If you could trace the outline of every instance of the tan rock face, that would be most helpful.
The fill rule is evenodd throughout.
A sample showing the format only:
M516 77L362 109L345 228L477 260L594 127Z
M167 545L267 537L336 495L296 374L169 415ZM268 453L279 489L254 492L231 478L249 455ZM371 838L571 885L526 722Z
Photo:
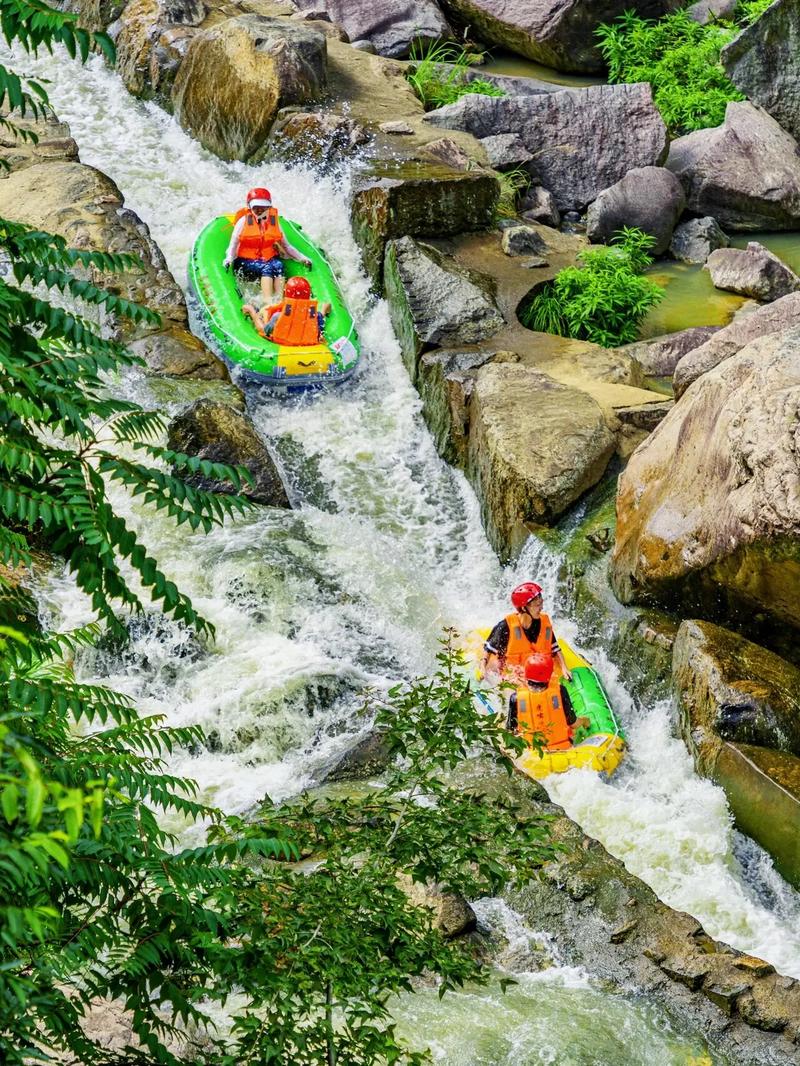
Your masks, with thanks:
M0 128L0 156L9 169L0 170L0 179L7 177L9 173L45 161L73 161L78 159L78 147L71 135L68 124L59 122L53 115L41 120L34 120L28 117L15 114L11 120L17 128L35 133L38 139L36 144L19 137L6 128Z
M325 84L326 38L300 23L252 15L228 19L200 32L193 38L175 79L172 95L175 114L181 125L206 147L224 159L252 160L263 153L269 132L279 109L288 105L309 103L319 96Z
M607 426L601 406L587 394L561 384L540 371L520 366L493 363L479 368L471 398L467 474L474 483L481 502L487 535L501 557L508 557L526 534L526 523L545 524L553 521L600 479L615 449L615 438Z
M162 254L150 237L148 229L138 217L124 208L122 195L112 180L97 169L76 162L42 162L11 174L6 181L0 182L0 213L4 217L29 224L62 235L73 247L136 255L141 260L142 270L104 278L105 283L126 298L146 305L161 314L167 324L187 325L187 316L183 294L168 269ZM151 332L153 327L145 327L141 332Z
M617 501L617 537L611 565L611 581L621 601L680 603L683 613L692 608L709 617L722 612L749 624L754 610L780 623L800 629L800 495L800 328L757 339L694 383L663 422L635 452L620 480Z

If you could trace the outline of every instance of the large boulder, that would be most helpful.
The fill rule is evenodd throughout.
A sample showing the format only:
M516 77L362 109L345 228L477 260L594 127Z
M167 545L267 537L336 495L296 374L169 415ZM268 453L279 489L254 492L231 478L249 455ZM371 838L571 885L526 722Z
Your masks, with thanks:
M742 31L722 52L722 63L730 79L748 98L768 111L785 130L800 140L800 8L795 0L775 0L760 17Z
M790 636L800 630L800 473L797 458L800 411L800 327L757 339L694 383L650 437L635 451L618 483L616 540L610 571L614 589L621 601L661 603L712 618L723 615L742 625L754 625L753 616Z
M380 284L386 244L389 240L405 236L448 235L484 229L492 225L495 206L499 195L498 180L492 172L480 169L461 171L448 166L416 159L375 161L359 179L353 198L351 211L354 234L362 249L366 270Z
M800 289L800 278L781 260L758 242L749 242L746 249L730 248L721 248L711 253L705 265L715 287L726 290L764 302L772 302Z
M622 349L637 361L645 375L656 377L670 377L683 356L701 346L719 331L720 327L691 327L684 330L666 335L636 342L626 345Z
M407 57L416 41L434 41L453 36L449 26L434 0L299 0L298 9L302 12L325 13L332 22L343 27L351 41L369 41L378 54L394 58Z
M701 344L686 352L679 360L674 369L673 387L676 397L680 397L695 380L721 363L735 355L746 345L757 338L788 330L795 326L800 326L800 294L794 293L736 319L727 326L717 331Z
M207 9L203 0L132 0L125 7L114 27L115 44L117 55L116 68L129 92L136 96L145 97L158 96L160 102L169 103L169 91L179 64L162 38L163 34L178 28L197 28L206 17ZM190 37L185 36L187 46Z
M566 3L562 0L441 0L445 10L461 24L467 25L474 34L487 43L497 45L559 70L592 72L603 70L604 64L594 34L600 23L609 22L630 8L645 17L658 17L680 6L680 0L572 0Z
M698 0L687 8L687 13L692 20L704 25L721 20L732 20L739 5L739 0Z
M653 103L649 84L616 84L523 97L492 97L476 94L465 95L456 102L428 113L424 119L437 126L467 131L480 139L503 134L516 134L534 158L527 166L537 181L552 193L559 211L581 210L603 191L620 180L633 168L658 165L665 157L667 142L665 125Z
M489 539L502 558L508 558L524 540L531 525L551 524L587 490L600 480L616 447L615 437L608 428L601 406L585 392L563 385L539 370L519 365L491 362L478 369L470 399L467 473L477 490Z
M705 621L683 621L673 647L672 679L679 699L681 731L699 772L724 787L738 826L771 852L780 871L796 884L800 884L800 686L800 669L781 657L724 628Z
M412 380L416 378L417 360L422 352L434 347L478 344L503 327L504 320L495 301L488 281L459 267L454 260L428 245L418 243L408 236L392 242L387 246L384 276L386 295L393 324Z
M660 167L649 166L632 169L618 182L603 191L589 208L587 215L587 235L592 242L605 243L625 226L638 228L654 237L656 242L652 249L653 255L660 256L667 250L676 224L685 207L685 197L680 180L672 172Z
M176 326L168 330L150 334L131 343L131 350L144 359L151 373L167 377L189 378L201 381L229 381L230 377L225 364L188 330Z
M228 404L202 398L171 421L168 432L168 445L171 449L214 462L244 466L251 474L254 484L243 486L242 494L259 503L288 509L290 503L280 474L270 451L247 416ZM234 489L226 482L222 482L194 474L188 481L197 487L207 491L232 493Z
M301 23L255 15L244 15L224 20L194 35L171 89L175 114L181 125L207 148L224 159L252 160L263 154L270 129L279 110L287 105L308 103L321 96L326 80L326 37Z
M670 254L677 260L689 263L704 264L711 253L717 249L729 246L729 239L713 217L708 216L688 220L675 228L669 247Z
M666 164L682 181L686 193L688 210L699 215L712 215L725 230L745 231L794 229L800 227L800 150L794 138L763 110L748 102L728 103L724 124L715 128L698 130L672 142Z

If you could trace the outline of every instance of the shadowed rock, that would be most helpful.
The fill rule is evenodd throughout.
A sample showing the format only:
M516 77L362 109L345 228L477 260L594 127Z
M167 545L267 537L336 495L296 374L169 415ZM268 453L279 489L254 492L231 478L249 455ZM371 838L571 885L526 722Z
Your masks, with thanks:
M685 196L679 179L669 171L660 167L649 166L630 170L618 183L604 190L590 206L587 215L587 235L592 242L605 243L625 226L638 228L655 238L652 254L659 257L668 247L676 224L685 207Z
M781 260L758 242L749 242L746 249L722 248L711 253L705 265L716 288L727 290L765 302L772 302L800 289L800 278Z
M691 219L675 228L669 248L671 255L676 259L684 262L700 264L705 263L711 253L715 250L729 245L729 240L714 218L708 216L703 218Z

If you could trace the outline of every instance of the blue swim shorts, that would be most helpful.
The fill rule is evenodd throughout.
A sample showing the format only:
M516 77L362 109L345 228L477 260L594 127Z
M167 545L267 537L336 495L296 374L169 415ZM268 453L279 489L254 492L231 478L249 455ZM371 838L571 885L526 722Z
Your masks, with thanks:
M258 259L252 260L238 257L234 259L234 270L249 280L265 277L275 278L283 276L284 272L283 262L280 257L276 256L267 261Z

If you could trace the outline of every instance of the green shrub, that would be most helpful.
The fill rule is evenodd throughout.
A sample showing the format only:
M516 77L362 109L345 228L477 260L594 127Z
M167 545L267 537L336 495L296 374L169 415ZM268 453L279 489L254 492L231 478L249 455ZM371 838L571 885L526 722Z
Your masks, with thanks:
M478 58L453 43L434 43L413 46L411 56L413 65L407 78L427 110L453 103L465 94L478 94L499 97L507 95L488 79L467 80L467 73L470 66Z
M495 208L494 217L496 223L503 219L515 218L517 214L517 200L520 194L528 188L531 182L531 175L520 166L506 172L499 172L498 176L500 188L500 194Z
M682 10L654 22L642 19L629 11L613 22L599 27L600 49L607 63L611 82L650 82L654 100L672 137L703 128L717 126L724 121L728 102L746 99L727 78L720 61L720 51L735 35L737 28L731 24L717 23L702 26L695 22Z
M744 0L738 4L735 16L736 21L742 25L748 25L755 21L770 7L774 0Z
M520 319L528 328L589 341L605 347L614 347L637 340L639 322L664 295L664 289L641 274L652 260L649 252L655 240L640 230L625 228L613 238L612 246L592 248L579 256L582 265L561 270L553 281L547 284L520 313Z

